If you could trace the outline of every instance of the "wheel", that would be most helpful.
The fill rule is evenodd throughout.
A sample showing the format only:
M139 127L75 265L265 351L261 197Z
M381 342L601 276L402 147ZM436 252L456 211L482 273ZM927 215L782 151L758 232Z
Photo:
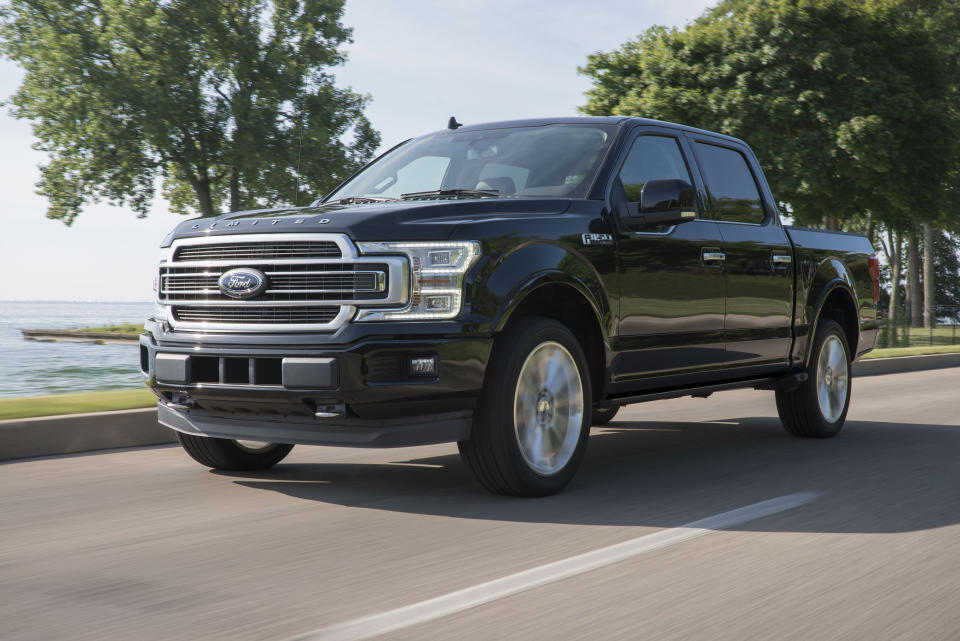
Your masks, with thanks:
M816 332L807 371L807 380L791 391L776 390L776 401L779 415L784 428L791 434L802 437L829 438L837 435L843 427L849 405L851 393L851 358L846 336L839 324L830 319L820 322Z
M531 317L518 319L495 343L469 439L457 443L461 456L482 486L494 493L523 496L546 496L560 491L573 477L584 455L589 429L591 390L587 364L582 348L570 330L560 323L551 319Z
M609 406L607 407L594 407L592 413L592 425L597 426L605 425L612 421L619 412L620 406Z
M271 467L283 459L293 448L292 444L263 443L250 441L242 441L198 436L177 432L177 436L184 450L195 460L203 465L219 470L246 471L265 469Z

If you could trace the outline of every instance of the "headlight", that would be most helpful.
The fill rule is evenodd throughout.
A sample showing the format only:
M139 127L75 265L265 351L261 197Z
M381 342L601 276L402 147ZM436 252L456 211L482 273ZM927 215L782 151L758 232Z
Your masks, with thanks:
M454 318L460 313L462 305L462 277L480 255L480 243L475 241L438 241L434 242L359 242L358 246L362 254L388 253L393 254L402 253L408 256L411 273L410 301L406 308L385 310L377 309L365 309L358 311L356 321L403 320L436 320Z

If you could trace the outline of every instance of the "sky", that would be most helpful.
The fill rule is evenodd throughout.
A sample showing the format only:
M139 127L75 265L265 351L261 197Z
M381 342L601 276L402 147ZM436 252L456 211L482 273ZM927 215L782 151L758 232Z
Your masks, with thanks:
M338 85L373 97L366 114L382 136L381 151L409 137L442 129L451 115L466 124L519 118L575 115L591 83L576 72L590 53L613 50L654 24L683 27L715 2L704 0L610 0L592 3L564 0L403 0L347 0L343 24L354 29L346 64L333 70ZM46 201L34 192L45 154L34 150L30 123L12 118L4 106L0 111L0 300L150 301L160 240L184 217L171 213L158 193L149 216L139 220L131 210L103 203L87 206L71 227L45 217ZM0 100L16 92L24 73L13 63L0 59Z

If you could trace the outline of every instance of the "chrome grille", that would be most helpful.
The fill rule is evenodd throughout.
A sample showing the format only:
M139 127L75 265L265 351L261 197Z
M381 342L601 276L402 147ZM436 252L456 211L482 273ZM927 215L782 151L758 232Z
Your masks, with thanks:
M174 261L195 261L222 260L236 261L314 258L341 258L342 253L338 245L331 241L278 241L276 242L246 243L216 243L184 246L179 248L174 255Z
M353 242L343 234L301 232L281 233L238 234L227 237L201 237L176 240L159 267L158 301L169 306L169 322L175 330L254 332L275 331L331 331L352 318L359 304L395 307L407 303L410 295L408 259L401 256L360 256ZM224 273L240 268L262 271L267 283L263 291L248 299L230 298L221 292L218 281Z
M268 280L268 286L264 293L254 299L259 301L282 300L315 301L373 301L384 298L387 294L387 265L374 263L358 264L339 262L315 264L242 264L264 272ZM231 269L233 265L204 267L177 267L175 262L172 266L160 268L159 295L161 302L193 301L200 302L214 302L235 300L226 296L220 291L218 283L221 275Z
M173 307L173 315L175 320L183 322L196 323L249 324L329 324L340 312L339 306L329 306L267 307L254 306L246 307L223 307L179 306Z

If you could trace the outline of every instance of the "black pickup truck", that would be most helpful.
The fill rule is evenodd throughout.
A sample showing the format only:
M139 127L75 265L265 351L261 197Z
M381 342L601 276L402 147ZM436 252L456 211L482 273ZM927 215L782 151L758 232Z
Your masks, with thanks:
M554 493L568 484L583 458L590 426L609 422L623 404L739 388L772 390L786 431L800 437L836 436L845 421L851 393L851 360L875 347L879 265L865 236L782 226L776 201L750 148L741 140L684 126L640 118L606 117L514 121L449 129L403 142L376 159L326 197L306 207L241 212L182 222L162 243L155 312L140 340L141 369L159 398L159 422L176 430L185 451L205 466L233 470L262 469L279 462L296 443L372 447L457 442L463 459L481 484L492 492L532 496Z

